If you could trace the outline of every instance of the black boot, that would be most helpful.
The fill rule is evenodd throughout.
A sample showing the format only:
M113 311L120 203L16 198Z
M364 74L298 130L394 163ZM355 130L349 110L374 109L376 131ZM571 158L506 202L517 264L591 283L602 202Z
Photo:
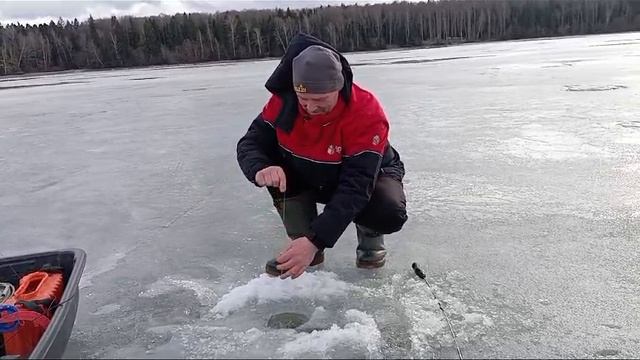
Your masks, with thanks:
M381 267L385 264L386 250L384 246L384 235L375 231L360 225L356 225L358 242L358 246L356 252L356 264L358 268L377 268Z
M311 223L317 216L317 205L312 193L302 193L302 194L284 199L275 199L274 204L282 220L289 238L293 240L306 235L310 232L310 227ZM267 262L265 270L269 275L278 276L284 273L276 268L278 264L275 258ZM310 266L314 266L323 263L324 259L324 251L322 250L317 252Z

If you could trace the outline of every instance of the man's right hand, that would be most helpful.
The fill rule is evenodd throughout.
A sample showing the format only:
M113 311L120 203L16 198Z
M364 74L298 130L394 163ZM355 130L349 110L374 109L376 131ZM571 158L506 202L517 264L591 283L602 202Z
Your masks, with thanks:
M286 177L284 172L282 168L278 166L270 166L266 168L257 172L255 178L257 185L261 187L264 186L278 187L282 193L286 191Z

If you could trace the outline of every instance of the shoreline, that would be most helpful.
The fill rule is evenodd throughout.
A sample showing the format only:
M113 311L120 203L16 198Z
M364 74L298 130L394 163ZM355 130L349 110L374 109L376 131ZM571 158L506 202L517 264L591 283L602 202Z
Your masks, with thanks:
M240 63L247 62L274 61L278 61L281 57L264 57L260 58L254 58L231 60L210 60L197 62L168 64L129 66L102 68L92 68L72 69L32 72L18 74L0 75L0 83L14 81L26 80L33 78L89 72L96 72L120 70L149 69L157 68L162 69L177 67L200 67ZM342 55L369 53L380 53L404 50L420 50L488 43L533 41L581 37L590 36L599 36L603 35L640 33L640 30L632 30L628 31L619 31L572 35L545 36L502 40L466 41L444 44L435 44L415 46L400 46L384 49L345 51L341 51Z

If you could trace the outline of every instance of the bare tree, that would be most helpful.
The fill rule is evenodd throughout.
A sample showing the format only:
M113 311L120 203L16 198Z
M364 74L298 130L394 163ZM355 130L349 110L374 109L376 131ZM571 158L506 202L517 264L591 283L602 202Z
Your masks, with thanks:
M411 23L410 19L409 10L407 9L405 13L405 25L404 23L405 29L405 43L408 44L410 43L410 38L411 34L410 31L411 27Z
M49 62L50 50L49 41L43 36L41 34L39 40L40 44L44 71L48 71L49 66Z
M243 22L243 26L245 30L245 35L247 51L250 57L251 56L255 56L251 44L251 35L250 37L251 27L252 27L247 18Z
M212 55L214 52L214 41L211 29L210 23L207 19L206 24L206 28L207 36L211 53ZM220 60L220 55L218 51L218 60Z
M255 38L255 41L258 47L258 54L256 54L260 57L263 53L262 48L262 37L260 28L256 27L254 27L253 30Z
M279 17L275 18L275 23L274 34L276 38L280 44L283 52L285 51L288 46L289 33L287 24L285 20Z
M232 46L233 59L237 57L236 48L236 35L237 17L235 16L230 16L227 23L229 27L230 31L230 38Z

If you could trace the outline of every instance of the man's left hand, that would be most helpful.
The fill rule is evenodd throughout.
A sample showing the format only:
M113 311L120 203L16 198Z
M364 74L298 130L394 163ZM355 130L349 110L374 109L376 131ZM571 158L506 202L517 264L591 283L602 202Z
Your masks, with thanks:
M311 263L318 249L307 237L302 237L292 241L276 260L281 264L276 267L282 271L287 271L280 278L285 279L290 276L295 279L301 275Z

